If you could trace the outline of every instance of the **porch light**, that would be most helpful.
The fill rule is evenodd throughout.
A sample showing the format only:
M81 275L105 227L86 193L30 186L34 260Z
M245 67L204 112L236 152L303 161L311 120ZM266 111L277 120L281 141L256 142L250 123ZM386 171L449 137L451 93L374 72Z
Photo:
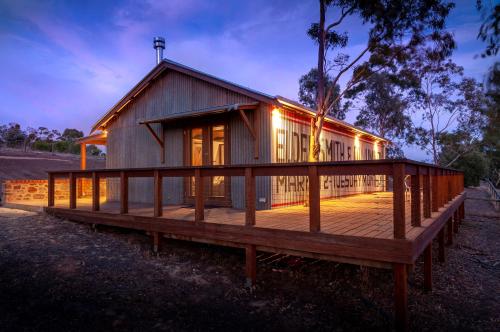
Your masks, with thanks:
M360 156L360 139L359 139L361 135L359 133L355 135L354 140L354 160L358 160Z
M272 124L274 128L281 128L283 124L282 117L280 110L278 108L274 108L272 111Z
M378 159L379 153L379 148L378 144L380 142L377 140L375 140L373 144L374 159Z

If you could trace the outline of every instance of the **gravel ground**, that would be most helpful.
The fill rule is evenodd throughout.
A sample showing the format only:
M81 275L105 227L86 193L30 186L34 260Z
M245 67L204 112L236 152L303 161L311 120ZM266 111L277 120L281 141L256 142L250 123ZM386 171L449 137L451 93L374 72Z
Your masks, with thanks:
M392 274L389 270L365 269L350 265L258 253L258 282L255 288L244 288L244 252L240 250L165 239L163 251L159 255L151 254L149 238L143 233L100 227L96 233L88 226L58 219L47 215L0 208L0 331L24 330L49 331L129 330L390 330L392 326ZM411 329L417 331L455 330L498 331L500 324L500 221L486 201L466 201L466 219L453 245L446 250L447 262L434 264L434 290L430 293L423 291L422 261L418 261L410 278L409 298ZM477 189L469 189L469 196L485 197L485 192Z

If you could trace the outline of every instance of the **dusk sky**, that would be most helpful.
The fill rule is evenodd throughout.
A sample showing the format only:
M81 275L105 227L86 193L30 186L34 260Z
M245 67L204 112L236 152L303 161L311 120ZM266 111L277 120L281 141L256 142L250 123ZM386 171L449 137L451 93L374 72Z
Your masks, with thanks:
M166 37L165 57L208 73L263 92L282 95L297 100L298 78L316 64L317 48L305 33L310 24L318 19L318 1L271 1L267 0L245 1L212 1L190 0L150 1L49 1L0 0L0 119L2 124L13 122L32 127L45 126L52 129L77 128L88 134L92 124L113 105L155 65L155 54L151 44L154 36ZM494 59L483 59L476 57L484 48L484 44L475 39L482 19L475 7L476 0L460 1L448 19L448 28L454 33L458 46L452 59L465 68L465 74L481 81ZM351 38L348 51L354 52L365 45L366 30L361 27L348 30ZM352 122L357 114L355 109L348 114L347 120ZM416 154L408 156L421 159L423 154ZM354 20L348 26L355 27L359 23Z

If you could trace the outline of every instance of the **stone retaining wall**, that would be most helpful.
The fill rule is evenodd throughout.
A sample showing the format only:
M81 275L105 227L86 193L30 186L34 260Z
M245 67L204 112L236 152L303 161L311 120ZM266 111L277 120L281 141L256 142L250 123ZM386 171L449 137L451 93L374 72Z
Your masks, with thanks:
M13 180L4 180L2 184L2 203L17 202L24 202L36 200L48 200L48 180L21 179L17 179ZM69 199L69 180L65 179L56 179L55 181L54 190L55 200L65 200ZM92 180L87 178L77 179L77 198L91 197L92 193ZM100 179L100 197L106 197L106 179Z

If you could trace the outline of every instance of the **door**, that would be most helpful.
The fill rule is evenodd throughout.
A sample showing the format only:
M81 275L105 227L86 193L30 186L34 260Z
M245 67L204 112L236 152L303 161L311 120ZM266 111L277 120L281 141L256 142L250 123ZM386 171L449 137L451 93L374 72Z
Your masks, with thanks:
M188 150L187 157L185 164L189 166L216 165L225 165L229 160L227 144L228 139L227 130L227 125L222 123L193 127L190 128L185 131L187 138L185 146ZM222 176L216 176L204 179L205 195L207 205L217 205L230 206L230 193L229 178ZM194 177L190 177L186 194L186 202L191 203L194 197L196 189Z

